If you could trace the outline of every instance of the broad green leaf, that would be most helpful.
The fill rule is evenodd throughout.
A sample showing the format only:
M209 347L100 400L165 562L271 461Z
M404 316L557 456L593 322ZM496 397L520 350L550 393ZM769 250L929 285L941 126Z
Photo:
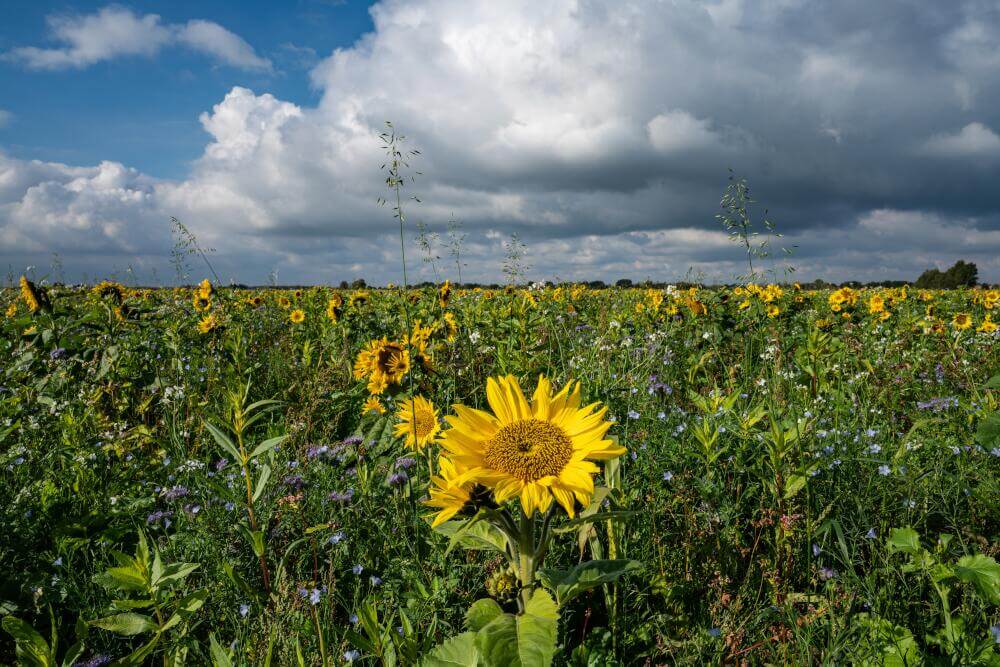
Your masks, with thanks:
M987 603L994 605L1000 604L1000 564L992 558L982 554L969 555L959 559L953 570L956 577L963 581L972 583Z
M109 616L103 618L90 621L90 625L97 627L119 634L129 636L146 632L155 631L158 627L154 621L149 617L144 615L128 612Z
M44 638L27 623L13 616L8 616L3 619L2 624L3 629L15 639L15 648L20 664L29 665L33 667L48 667L54 663L50 654L49 647Z
M918 645L908 629L894 624L883 618L860 613L857 618L858 625L865 629L856 645L852 647L852 662L865 667L912 667L922 663Z
M787 500L792 498L800 492L805 486L808 479L808 475L796 473L789 476L784 491L783 498Z
M232 667L232 662L227 651L219 644L214 634L215 633L210 633L210 654L213 667Z
M164 584L176 581L183 581L192 572L200 566L198 563L173 563L161 568L161 575L152 581L152 587L158 587Z
M281 443L288 438L287 434L268 439L257 445L249 455L249 460L252 460L266 453L271 451Z
M495 600L488 598L484 598L476 601L471 605L466 614L465 619L465 624L468 629L476 633L495 618L503 614L503 610Z
M633 560L593 560L584 562L569 570L543 570L539 572L539 577L545 587L556 594L556 603L561 607L578 595L601 585L615 581L624 574L641 569L641 563Z
M503 666L520 667L520 662L517 643L517 624L513 615L506 613L497 617L481 629L475 636L475 646L481 654L484 664L488 667L499 667Z
M984 389L1000 389L1000 374L996 374L991 377L984 385Z
M518 653L522 667L545 667L551 664L556 651L558 628L558 611L555 603L546 591L537 589L526 605L525 613L516 617L518 640Z
M141 571L133 566L110 567L105 572L95 576L95 581L106 588L113 589L119 589L139 591L147 591L147 583Z
M919 536L915 530L909 527L903 528L895 528L891 529L887 544L891 552L901 552L916 556L921 550Z
M424 667L476 667L480 661L480 654L475 644L476 634L472 632L464 632L440 644L424 657L420 664Z
M218 427L209 422L205 422L205 425L219 446L232 457L235 462L240 463L245 463L242 458L238 449L229 436Z
M980 445L989 450L995 447L1000 447L1000 412L995 412L981 420L977 429L975 438Z
M173 627L185 620L202 607L207 597L208 593L207 589L202 589L186 596L176 603L174 613L162 627L161 632Z
M434 531L446 536L465 549L474 550L489 550L496 551L502 554L506 553L507 538L501 531L487 521L477 520L471 525L467 525L472 519L456 521L449 521L436 527Z

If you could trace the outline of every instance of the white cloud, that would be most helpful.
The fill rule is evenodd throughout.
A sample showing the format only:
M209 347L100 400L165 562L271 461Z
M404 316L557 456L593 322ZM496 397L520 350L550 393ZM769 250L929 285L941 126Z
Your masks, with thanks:
M12 113L3 109L0 109L0 128L4 127L12 121L14 117Z
M156 13L139 16L127 8L111 5L89 15L56 15L48 17L47 21L53 39L66 45L58 48L18 47L2 55L5 59L22 62L32 69L51 69L84 68L99 62L125 56L154 56L164 47L173 44L180 44L210 55L223 62L246 69L270 69L270 61L256 55L252 47L241 38L216 23L200 20L193 20L184 25L164 24Z
M956 159L948 171L913 157L913 149L940 127L959 127L968 120L957 106L955 80L967 81L979 106L995 96L987 70L942 57L915 64L896 53L912 41L891 32L893 22L869 21L865 12L816 20L816 5L789 0L601 3L464 0L386 0L373 7L374 32L323 59L310 73L321 99L315 107L283 101L265 92L235 87L199 119L208 135L204 152L183 180L157 180L112 162L84 168L0 158L0 261L45 256L49 247L66 249L65 259L98 274L110 256L121 264L164 267L170 246L168 216L179 216L215 254L222 275L260 283L275 266L287 281L337 281L348 278L398 282L398 243L390 211L375 204L385 192L379 136L389 118L409 137L404 146L423 150L412 166L423 174L407 188L409 217L442 232L452 215L465 223L469 279L499 280L504 239L515 230L528 242L534 278L681 278L690 266L720 280L745 271L739 249L729 244L714 218L729 166L748 178L790 244L799 244L804 277L914 277L931 263L958 255L978 262L984 278L1000 278L1000 266L992 258L998 194L976 160ZM165 26L157 20L151 24L222 59L251 68L257 56L241 41L228 41L204 27ZM981 120L941 142L990 146L1000 119L984 105ZM827 25L863 25L848 37ZM430 278L428 266L412 268Z
M1000 137L988 127L978 121L965 125L958 133L936 135L925 142L922 148L923 152L931 155L956 158L980 156L993 156L1000 155Z

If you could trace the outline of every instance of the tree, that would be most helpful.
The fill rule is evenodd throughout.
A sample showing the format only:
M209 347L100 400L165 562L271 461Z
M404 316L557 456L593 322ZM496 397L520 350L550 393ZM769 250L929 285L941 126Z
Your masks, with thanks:
M976 285L978 280L978 269L974 263L960 260L944 272L934 268L929 269L922 273L915 283L916 287L921 288L951 289L964 286L970 287Z

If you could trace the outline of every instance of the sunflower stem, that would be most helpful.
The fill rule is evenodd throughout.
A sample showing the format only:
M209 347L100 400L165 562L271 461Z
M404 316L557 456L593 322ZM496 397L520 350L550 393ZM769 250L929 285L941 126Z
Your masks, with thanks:
M520 522L520 544L518 564L519 568L518 572L521 585L519 601L519 609L522 614L525 610L534 590L536 545L535 544L535 524L534 515L523 513Z

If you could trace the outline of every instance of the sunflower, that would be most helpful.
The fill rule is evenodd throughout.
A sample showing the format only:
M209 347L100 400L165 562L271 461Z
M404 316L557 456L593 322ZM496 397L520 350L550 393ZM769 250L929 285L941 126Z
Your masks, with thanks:
M200 333L205 334L214 330L218 327L219 323L215 315L210 313L200 320L198 324L198 329Z
M198 292L204 299L209 300L213 295L215 291L210 281L206 278L199 284L198 288Z
M377 396L372 395L367 398L362 408L362 414L374 413L379 414L385 414L385 408Z
M450 281L446 280L440 287L438 291L439 299L439 304L442 309L446 309L448 306L452 292L452 289Z
M252 308L256 308L260 307L263 303L263 299L260 295L255 295L248 298L247 302Z
M453 342L457 338L458 328L457 322L454 316L451 312L446 312L443 317L447 330L447 342Z
M370 341L358 354L355 361L353 372L355 379L368 379L368 392L374 395L383 393L389 384L400 384L409 368L409 353L403 343L382 338Z
M209 297L204 296L202 292L199 290L193 294L192 303L196 311L201 312L208 311L211 307L212 303Z
M326 311L326 315L332 322L336 323L338 320L343 301L339 294L329 299Z
M21 295L30 312L34 313L41 309L48 310L48 299L44 292L40 290L30 281L23 274L20 279L20 285Z
M282 308L286 309L291 307L291 301L288 297L281 295L278 299L278 305Z
M767 316L770 318L775 318L779 316L781 311L779 307L773 303L767 306Z
M359 290L352 293L349 298L349 307L360 307L365 305L369 298L369 293L363 290Z
M120 303L125 300L126 296L125 288L119 283L108 281L103 281L92 288L92 293L100 298L112 297L114 301Z
M13 318L17 313L17 306L16 302L12 302L8 307L6 311L6 316L9 318Z
M972 319L968 313L961 312L954 315L951 323L954 328L958 330L966 330L972 326Z
M296 309L290 312L289 321L294 324L299 324L305 321L305 314L303 310L299 309Z
M398 437L404 437L406 446L415 451L420 452L429 444L434 441L441 429L437 411L432 402L421 396L417 396L407 401L398 411L396 416L399 421L394 428L394 434Z
M554 395L550 381L541 375L530 404L527 400L514 376L488 379L487 399L493 414L459 405L453 406L457 414L447 418L451 428L442 434L441 443L456 465L467 468L476 481L491 488L498 504L518 496L525 514L531 517L535 510L547 511L554 498L572 518L575 513L574 504L588 505L594 490L593 475L600 470L592 461L614 459L626 451L604 436L612 423L603 419L608 409L595 402L581 409L580 384L569 383Z
M983 321L979 327L976 328L977 332L988 333L995 333L998 329L998 325L992 321L990 315L986 315Z
M436 527L447 521L463 510L466 505L470 500L475 486L475 481L469 471L463 468L445 456L440 456L438 468L440 475L431 477L430 499L423 502L425 505L439 509L432 523L432 527Z

